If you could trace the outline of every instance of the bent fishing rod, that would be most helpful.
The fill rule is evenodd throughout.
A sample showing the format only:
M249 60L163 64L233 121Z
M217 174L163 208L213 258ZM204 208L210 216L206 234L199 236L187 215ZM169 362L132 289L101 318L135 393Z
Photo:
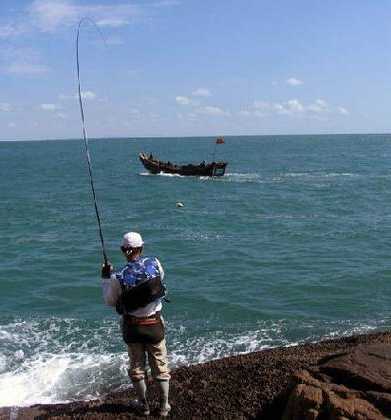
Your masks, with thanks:
M82 126L82 130L85 148L85 152L88 168L91 189L93 197L94 206L99 230L99 234L104 261L104 265L108 265L108 259L105 246L101 223L101 220L98 207L94 184L92 169L91 159L89 151L89 146L87 133L85 119L82 96L81 92L80 72L79 55L79 42L80 30L83 22L88 22L95 26L99 33L102 35L99 29L96 25L94 21L89 18L85 17L79 21L77 32L76 43L76 64L77 70L78 92L78 99L79 103Z

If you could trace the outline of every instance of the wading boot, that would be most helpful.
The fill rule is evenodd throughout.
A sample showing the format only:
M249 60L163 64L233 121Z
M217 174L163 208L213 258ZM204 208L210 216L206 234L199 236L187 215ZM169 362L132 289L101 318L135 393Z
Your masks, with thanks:
M138 381L133 381L133 385L137 395L138 399L136 400L132 400L130 403L131 407L140 415L148 416L150 413L149 405L146 398L146 389L147 391L145 380L143 379Z
M167 417L171 409L171 407L169 403L168 404L169 384L169 380L162 380L158 382L160 390L160 402L159 415L162 417Z

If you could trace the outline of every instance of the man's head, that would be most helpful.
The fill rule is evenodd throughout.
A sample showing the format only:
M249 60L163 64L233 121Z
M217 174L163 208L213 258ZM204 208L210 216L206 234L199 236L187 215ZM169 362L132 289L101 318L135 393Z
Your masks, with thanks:
M121 249L128 261L130 261L136 258L141 255L144 243L142 238L140 234L136 232L127 232L123 237L122 246L121 244Z

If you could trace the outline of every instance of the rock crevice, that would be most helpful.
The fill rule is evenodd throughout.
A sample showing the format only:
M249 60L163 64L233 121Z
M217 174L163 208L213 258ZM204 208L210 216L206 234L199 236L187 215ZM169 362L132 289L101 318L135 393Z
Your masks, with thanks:
M360 345L348 352L328 356L319 361L318 365L309 369L296 372L292 377L288 389L288 401L283 416L283 420L316 419L322 420L365 419L385 419L391 417L391 343Z

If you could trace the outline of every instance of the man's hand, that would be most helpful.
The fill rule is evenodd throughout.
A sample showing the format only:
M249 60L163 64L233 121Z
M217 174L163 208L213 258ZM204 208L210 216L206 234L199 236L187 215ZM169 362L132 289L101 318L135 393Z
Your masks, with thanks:
M110 276L113 270L113 267L110 262L107 262L107 264L104 263L102 266L101 274L102 278L103 278L107 279L111 277Z

